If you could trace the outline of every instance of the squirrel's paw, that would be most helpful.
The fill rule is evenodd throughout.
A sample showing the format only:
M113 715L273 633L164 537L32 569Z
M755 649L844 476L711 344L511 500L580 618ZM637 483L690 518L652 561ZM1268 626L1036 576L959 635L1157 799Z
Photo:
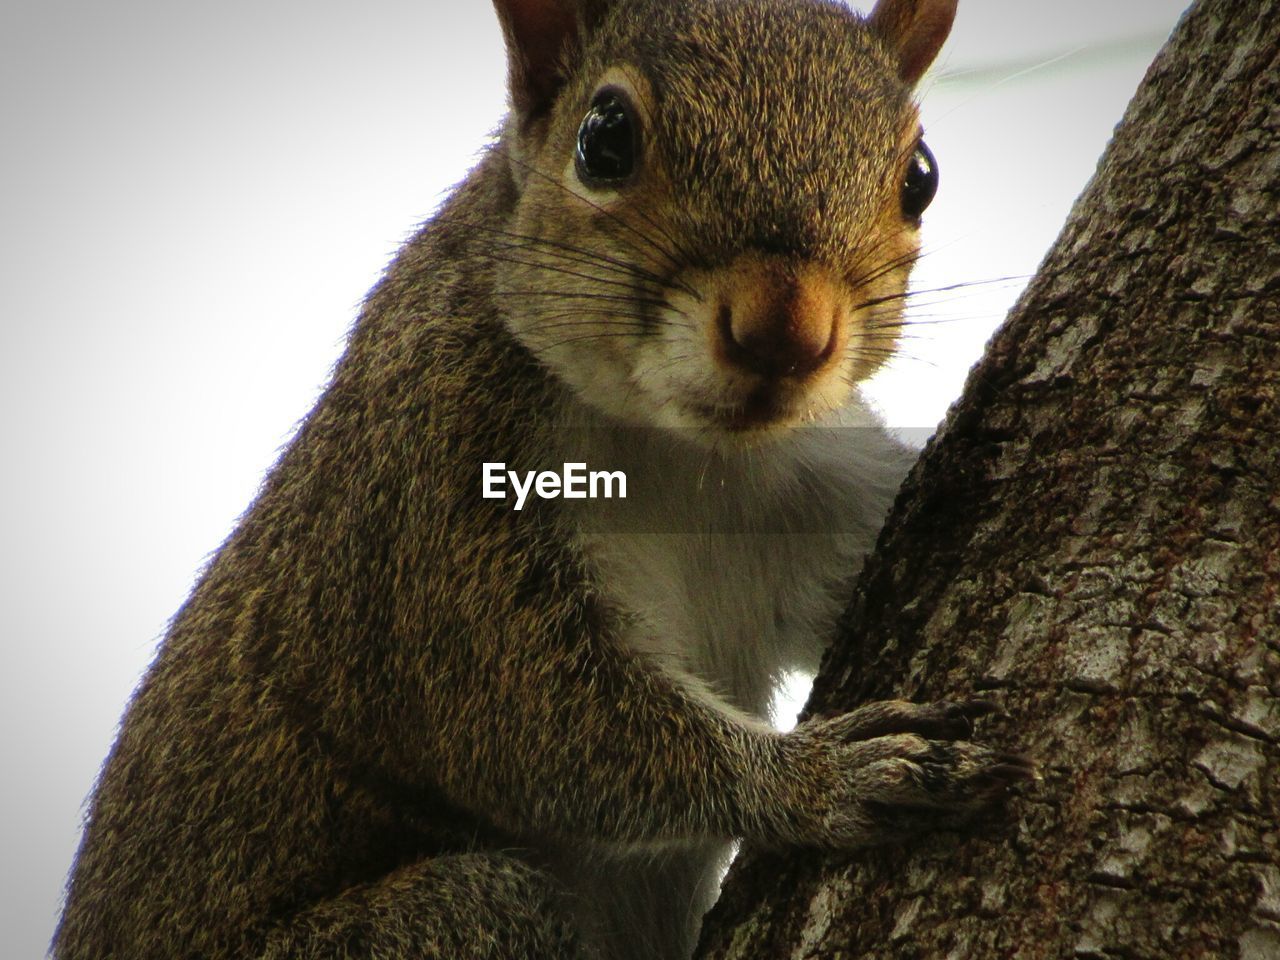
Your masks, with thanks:
M994 706L984 701L915 705L893 701L870 705L843 716L806 722L786 737L792 759L791 798L801 814L803 839L824 846L846 848L898 841L928 829L959 824L983 809L1004 800L1017 785L1038 779L1034 764L1022 756L952 738L969 736L973 718L992 712Z
M857 741L898 733L914 733L936 740L963 740L972 736L974 720L999 712L999 705L989 700L974 698L961 701L939 701L924 703L896 700L872 701L848 713L812 722L824 726L832 735L843 741Z

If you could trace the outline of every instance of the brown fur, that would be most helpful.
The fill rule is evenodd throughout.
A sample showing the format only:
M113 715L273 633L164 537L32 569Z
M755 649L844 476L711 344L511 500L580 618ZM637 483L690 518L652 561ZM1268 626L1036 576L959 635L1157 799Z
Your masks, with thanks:
M902 141L917 123L889 47L835 4L768 1L689 3L629 2L596 25L601 3L561 43L537 23L567 23L556 4L499 3L512 45L532 29L538 54L513 63L517 111L503 140L400 254L370 296L331 384L178 614L127 713L96 790L53 950L59 960L267 957L566 957L586 949L561 885L542 869L544 842L641 844L736 837L845 846L877 839L875 817L860 803L886 784L910 801L963 806L975 798L973 773L994 763L977 750L928 744L910 731L954 736L958 726L901 704L886 737L861 743L858 724L814 726L784 738L716 709L619 640L620 613L564 531L550 501L515 512L479 499L481 462L534 463L571 391L511 329L565 307L506 294L524 284L576 283L493 257L494 230L521 232L626 258L670 276L656 253L553 185L596 79L624 63L653 85L647 180L618 214L677 237L689 269L712 270L746 253L817 263L851 281L886 260L898 263L876 282L901 291L915 234L894 218ZM546 71L547 43L564 45L568 77L522 88L528 70ZM955 781L920 784L911 758L926 755ZM512 11L538 7L518 25Z

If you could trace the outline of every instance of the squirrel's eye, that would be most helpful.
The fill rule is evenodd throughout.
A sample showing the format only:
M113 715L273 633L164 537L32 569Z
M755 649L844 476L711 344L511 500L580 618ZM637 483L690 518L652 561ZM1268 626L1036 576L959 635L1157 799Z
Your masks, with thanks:
M605 90L597 94L579 128L575 164L578 176L587 186L602 186L627 179L633 173L636 157L636 125L633 121L631 108L618 91Z
M901 202L904 217L913 220L919 219L936 194L939 176L936 160L922 139L917 143L908 164L902 188Z

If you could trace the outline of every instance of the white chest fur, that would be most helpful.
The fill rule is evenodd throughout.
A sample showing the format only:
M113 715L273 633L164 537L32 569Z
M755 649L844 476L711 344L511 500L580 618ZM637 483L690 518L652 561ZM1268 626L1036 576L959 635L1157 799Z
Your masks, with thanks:
M884 431L861 404L855 403L836 424L794 430L779 440L751 449L711 450L704 444L663 431L637 431L596 420L568 434L593 469L623 470L629 476L627 501L591 501L581 507L578 538L606 596L626 618L626 640L692 690L749 723L766 719L770 700L781 674L790 669L814 670L865 552L870 548L913 455Z

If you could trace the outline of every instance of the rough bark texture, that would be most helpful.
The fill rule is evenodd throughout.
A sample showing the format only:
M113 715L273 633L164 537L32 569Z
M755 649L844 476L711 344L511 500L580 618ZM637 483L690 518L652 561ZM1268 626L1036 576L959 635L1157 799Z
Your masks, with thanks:
M1190 11L1153 67L1065 231L909 480L815 688L810 710L824 714L887 695L926 699L990 690L1009 715L983 727L984 737L1026 750L1041 763L1045 781L969 836L939 833L912 846L844 858L745 851L703 933L705 958L1225 958L1280 959L1280 270L1280 1L1205 0Z

